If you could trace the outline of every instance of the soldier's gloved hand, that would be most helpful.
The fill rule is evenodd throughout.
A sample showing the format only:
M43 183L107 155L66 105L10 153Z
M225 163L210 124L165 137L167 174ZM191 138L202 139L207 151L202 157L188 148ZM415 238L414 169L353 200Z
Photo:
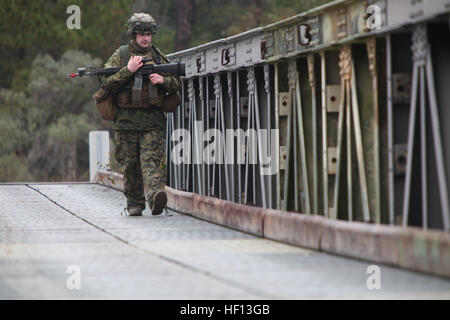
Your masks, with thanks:
M161 75L154 73L149 76L149 79L153 85L159 84L163 84L164 82L164 77L161 76Z
M127 65L128 70L133 73L134 73L143 65L142 61L142 57L140 56L132 56L129 61Z

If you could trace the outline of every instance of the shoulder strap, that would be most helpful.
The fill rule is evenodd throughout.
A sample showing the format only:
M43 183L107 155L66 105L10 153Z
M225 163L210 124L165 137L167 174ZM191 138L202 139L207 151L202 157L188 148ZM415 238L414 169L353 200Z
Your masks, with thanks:
M119 53L121 60L122 65L127 65L128 62L131 56L131 54L129 50L128 45L124 45L119 48Z
M160 58L162 58L165 62L166 63L170 63L170 62L158 48L152 44L153 45L151 45L154 50ZM160 61L154 61L158 64L159 64L162 62Z

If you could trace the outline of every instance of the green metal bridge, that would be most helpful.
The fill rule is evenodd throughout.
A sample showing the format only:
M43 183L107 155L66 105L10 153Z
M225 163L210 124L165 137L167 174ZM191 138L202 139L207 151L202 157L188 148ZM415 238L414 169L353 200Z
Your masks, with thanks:
M168 117L168 152L177 151L176 145L188 134L182 146L185 152L182 164L168 163L171 187L240 203L324 216L328 218L446 230L450 229L449 216L450 144L447 122L450 118L448 106L450 101L446 84L449 72L449 1L401 1L337 1L273 24L170 55L171 60L186 62L187 75L184 81L183 104L176 113ZM277 129L279 133L274 146L267 146L261 155L262 146L244 144L244 153L257 152L258 162L238 161L240 143L235 132L233 155L219 155L220 149L227 145L214 137L194 136L209 129L218 129L225 136L226 130ZM211 165L194 159L198 153L202 154L206 145L214 142L217 146L217 163ZM266 153L279 170L274 174L261 176L261 171L266 165L261 162ZM171 132L181 128L181 136L172 137ZM221 156L230 162L218 160Z
M366 225L379 239L388 238L392 230L423 232L415 241L422 246L424 255L431 250L439 252L423 270L432 271L439 263L447 276L450 267L448 233L450 229L449 189L450 173L450 118L448 81L450 72L449 0L426 1L396 0L366 1L342 0L333 2L276 23L170 55L170 60L186 63L186 76L183 81L182 106L167 118L168 184L172 189L194 193L201 203L208 201L201 196L222 199L216 205L221 207L230 202L241 204L232 210L249 211L248 206L279 210L279 215L297 213L296 220L320 216L327 223L347 221L346 227ZM395 247L396 259L388 255L380 260L399 265L417 265L417 259L409 263L400 262L407 254L397 238L391 245ZM386 245L374 240L373 249L367 248L365 258L380 256ZM320 248L323 237L314 237L290 242ZM358 245L354 244L345 250L331 249L352 255ZM200 203L189 204L189 211L201 212ZM209 213L213 221L221 223L225 218ZM295 236L281 235L276 239L287 239ZM254 233L264 235L264 227L260 230ZM257 224L268 222L262 217ZM386 233L375 231L380 226ZM229 224L240 227L238 222Z

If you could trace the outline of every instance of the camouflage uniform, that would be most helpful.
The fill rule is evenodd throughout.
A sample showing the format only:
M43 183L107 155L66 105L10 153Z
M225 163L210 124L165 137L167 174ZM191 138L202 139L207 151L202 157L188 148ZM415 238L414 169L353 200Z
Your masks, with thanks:
M145 210L145 203L144 186L147 193L147 197L151 208L154 193L164 189L166 179L164 167L165 141L165 116L159 107L151 106L144 95L150 79L146 78L142 87L144 105L140 107L127 108L121 107L117 108L116 117L113 123L113 128L115 132L116 158L124 170L125 186L125 193L127 200L128 208L138 206ZM123 61L118 49L105 64L106 68L123 66L119 72L103 79L104 83L109 90L115 94L116 98L125 92L134 79L133 74L127 68L128 61ZM151 57L164 63L164 58L152 47L146 50L138 46L132 39L128 46L131 55ZM180 79L176 76L162 74L165 83L157 86L170 93L178 92L181 84Z

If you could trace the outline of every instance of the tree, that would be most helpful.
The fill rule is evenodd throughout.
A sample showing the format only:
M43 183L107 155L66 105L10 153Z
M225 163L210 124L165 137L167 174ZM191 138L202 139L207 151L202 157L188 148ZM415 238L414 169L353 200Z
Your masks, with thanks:
M69 79L64 76L81 66L100 66L100 59L93 59L90 55L77 51L67 51L58 61L47 55L37 57L32 64L30 81L24 92L17 93L11 90L0 90L0 134L6 142L0 146L0 180L20 178L20 176L13 177L8 171L11 167L12 155L18 159L18 163L26 163L28 168L28 175L39 181L66 181L87 180L89 167L88 140L88 131L104 127L98 115L92 98L92 94L96 86L94 80L89 78L77 79ZM23 173L18 172L23 176L28 176Z
M191 45L191 41L193 25L195 20L195 7L196 5L195 0L177 0L178 8L176 28L175 39L175 43L174 45L175 51L180 51L189 48Z
M0 63L0 87L22 90L26 87L30 72L29 65L38 54L48 54L58 60L67 50L72 49L82 50L102 59L106 60L121 43L121 39L117 35L125 32L124 25L129 16L129 11L132 0L105 0L101 1L79 0L75 1L71 0L50 1L46 0L17 0L13 1L3 1L0 7L0 54L1 58ZM65 22L69 16L66 11L71 4L77 4L81 10L81 30L69 30Z

